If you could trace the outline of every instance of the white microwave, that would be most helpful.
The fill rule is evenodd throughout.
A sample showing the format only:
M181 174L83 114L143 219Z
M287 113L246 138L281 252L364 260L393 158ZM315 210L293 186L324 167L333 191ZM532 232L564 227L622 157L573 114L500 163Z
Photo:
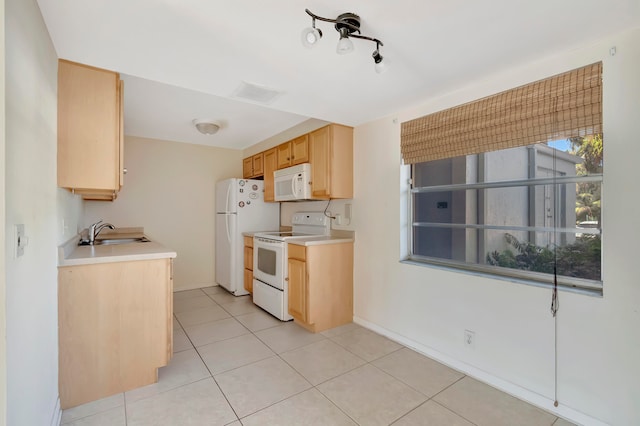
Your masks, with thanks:
M303 200L311 198L311 166L308 162L276 171L274 173L274 195L275 201L280 201Z

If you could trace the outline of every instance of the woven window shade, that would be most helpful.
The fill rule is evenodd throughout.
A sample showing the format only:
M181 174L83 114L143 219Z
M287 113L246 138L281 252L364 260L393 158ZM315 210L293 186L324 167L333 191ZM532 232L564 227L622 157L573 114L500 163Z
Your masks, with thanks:
M590 65L465 104L403 123L401 131L401 152L405 164L410 164L522 146L577 136L584 136L602 133L602 62Z

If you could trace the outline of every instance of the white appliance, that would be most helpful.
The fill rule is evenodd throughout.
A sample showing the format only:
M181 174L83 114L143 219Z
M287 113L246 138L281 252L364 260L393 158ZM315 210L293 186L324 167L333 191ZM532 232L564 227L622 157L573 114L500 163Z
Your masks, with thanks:
M217 182L215 198L216 202L215 245L215 279L218 284L237 296L249 294L244 288L244 251L243 232L261 231L279 228L279 220L280 212L278 203L264 203L263 180L247 180L234 178Z
M278 170L274 172L274 195L275 201L280 201L303 200L311 198L311 166L308 162L298 165Z
M324 212L298 212L292 216L292 232L263 232L254 234L253 263L254 268L253 291L253 302L282 321L287 321L293 319L288 313L288 270L287 266L288 250L288 242L297 239L309 239L330 234L330 224L329 217L325 216Z

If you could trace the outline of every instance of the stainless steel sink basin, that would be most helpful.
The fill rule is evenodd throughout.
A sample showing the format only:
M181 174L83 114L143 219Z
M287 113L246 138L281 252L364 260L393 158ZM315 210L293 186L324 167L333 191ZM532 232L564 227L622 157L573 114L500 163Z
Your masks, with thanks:
M135 243L139 243L150 242L150 240L145 237L139 238L131 238L109 239L102 239L94 241L94 245L111 245L116 244Z
M150 242L149 238L143 237L137 238L117 238L105 239L95 240L93 245L115 245L119 244L138 243ZM80 241L79 245L90 245L88 241Z

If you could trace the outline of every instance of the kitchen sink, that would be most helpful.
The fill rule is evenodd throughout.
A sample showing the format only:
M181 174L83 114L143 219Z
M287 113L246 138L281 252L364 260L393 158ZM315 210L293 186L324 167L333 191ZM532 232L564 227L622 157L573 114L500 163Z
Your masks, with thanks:
M143 237L137 238L115 238L103 239L95 240L93 245L112 245L134 243L139 243L150 242L149 238ZM79 245L90 245L89 241L80 240Z

